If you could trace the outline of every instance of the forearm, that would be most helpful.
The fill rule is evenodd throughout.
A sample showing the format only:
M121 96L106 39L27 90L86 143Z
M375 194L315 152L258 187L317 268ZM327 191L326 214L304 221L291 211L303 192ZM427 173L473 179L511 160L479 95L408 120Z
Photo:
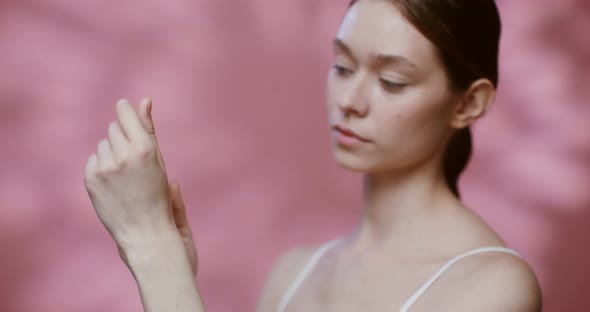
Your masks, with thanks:
M137 283L145 312L204 312L205 308L199 293L197 285L180 237L174 233L159 235L150 241L145 240L130 247L125 248L129 267Z

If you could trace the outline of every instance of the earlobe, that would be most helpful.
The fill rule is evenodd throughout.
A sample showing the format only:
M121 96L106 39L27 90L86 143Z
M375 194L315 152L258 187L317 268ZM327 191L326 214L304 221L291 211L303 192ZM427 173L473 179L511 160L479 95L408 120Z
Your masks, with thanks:
M481 79L474 81L467 91L465 91L457 104L451 120L451 125L453 128L460 129L470 126L476 120L484 115L489 109L495 98L495 86L487 79Z

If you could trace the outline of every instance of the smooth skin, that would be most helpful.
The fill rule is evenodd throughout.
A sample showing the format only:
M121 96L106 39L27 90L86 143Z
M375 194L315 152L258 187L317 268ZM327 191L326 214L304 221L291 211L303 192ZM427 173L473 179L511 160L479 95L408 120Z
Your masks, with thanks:
M103 139L98 143L97 152L91 155L88 160L84 178L85 185L97 215L116 243L121 257L132 273L139 287L144 310L156 312L163 311L205 311L203 302L199 294L195 278L197 267L197 257L178 184L174 182L169 184L162 155L159 150L151 116L151 100L147 98L141 102L138 114L128 101L123 99L118 102L116 107L118 120L110 123L108 129L108 139Z
M445 183L441 164L444 146L456 130L466 127L485 114L493 102L496 90L488 79L477 80L464 92L451 92L444 69L436 56L434 47L390 3L379 0L360 0L348 11L334 41L335 62L327 78L327 107L330 126L339 123L371 141L354 147L343 146L334 141L332 147L335 160L341 167L365 174L363 214L357 228L321 259L287 307L287 311L397 311L409 296L449 259L468 250L484 246L504 246L503 241L491 228L454 196ZM145 311L206 311L194 278L197 271L196 251L178 185L169 182L158 146L151 116L151 101L145 98L136 114L131 104L123 99L117 107L118 121L109 125L109 138L99 142L97 152L89 158L85 176L85 184L97 214L117 244L122 258L137 281ZM535 275L525 261L505 253L485 253L463 259L455 264L411 307L409 311L541 312L541 293ZM276 312L280 299L318 246L295 248L282 256L274 265L257 305L257 312Z
M285 311L398 311L406 300L448 260L469 250L484 246L505 246L500 237L484 222L453 195L446 183L441 169L444 147L454 132L470 125L488 111L496 93L493 85L488 79L479 79L463 92L452 92L444 67L437 57L434 46L404 18L394 5L387 1L375 0L360 0L348 11L334 41L334 64L327 77L327 108L330 125L342 124L371 142L351 147L332 142L333 155L339 165L349 170L365 173L363 215L355 231L344 237L345 241L324 255L303 283ZM526 262L512 255L503 253L483 253L463 259L456 263L411 307L409 311L541 312L541 293L536 277ZM317 246L295 249L283 256L275 266L259 304L259 312L275 311L279 301Z

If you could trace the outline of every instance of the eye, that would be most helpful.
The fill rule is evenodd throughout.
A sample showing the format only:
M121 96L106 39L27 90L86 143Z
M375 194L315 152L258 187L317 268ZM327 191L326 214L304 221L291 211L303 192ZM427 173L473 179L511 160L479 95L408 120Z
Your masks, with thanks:
M394 91L398 91L402 89L404 87L408 85L404 83L399 83L391 81L384 79L380 79L380 82L382 86L385 90L393 92Z
M336 64L335 63L332 67L334 68L339 76L346 77L352 74L354 72L350 69L349 69L346 67Z

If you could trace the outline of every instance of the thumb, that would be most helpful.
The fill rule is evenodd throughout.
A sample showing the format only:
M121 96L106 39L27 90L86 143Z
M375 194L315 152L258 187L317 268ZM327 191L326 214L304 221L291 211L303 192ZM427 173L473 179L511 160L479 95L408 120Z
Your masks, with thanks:
M151 98L147 97L142 100L140 104L139 111L138 115L141 123L144 129L149 135L156 147L158 152L157 154L158 160L162 168L165 172L165 165L160 150L155 132L155 128L151 113L152 109L152 102Z
M151 114L152 106L152 102L150 98L145 98L141 101L139 111L139 117L144 128L149 135L155 137L155 129Z
M188 229L190 232L190 227L188 221L186 213L185 205L183 200L179 185L177 182L171 182L169 185L174 220L178 229L181 230Z

